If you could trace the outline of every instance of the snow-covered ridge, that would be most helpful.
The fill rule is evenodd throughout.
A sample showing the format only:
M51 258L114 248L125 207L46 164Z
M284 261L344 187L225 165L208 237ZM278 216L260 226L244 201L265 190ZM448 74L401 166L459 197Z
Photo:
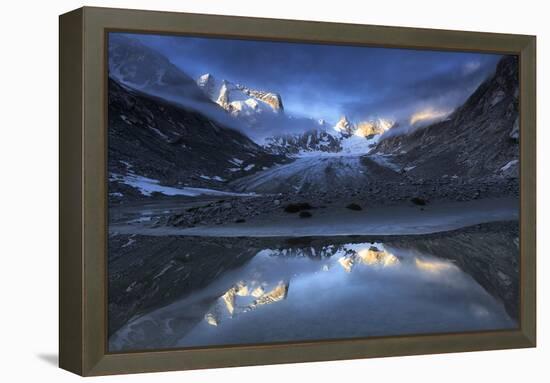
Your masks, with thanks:
M353 135L356 129L356 126L346 117L348 116L342 116L338 122L336 124L333 129L341 135L345 137L349 137Z
M324 156L335 154L340 155L349 155L366 154L375 146L382 134L397 125L393 121L379 118L374 120L363 121L356 124L344 115L336 124L332 127L323 120L319 120L317 129L312 129L302 133L282 135L271 137L266 139L263 146L271 152L294 157L300 157L317 155Z
M330 153L338 152L342 149L338 138L328 133L323 129L313 129L302 133L289 134L266 138L263 145L268 151L277 154L282 154L293 157L296 156L301 156L309 154L316 154L320 155Z
M218 80L211 74L208 73L201 76L197 79L197 84L205 93L210 99L235 116L247 116L264 113L282 113L284 109L281 97L278 93L252 89L243 85L234 83L226 80Z
M352 122L347 116L342 116L338 122L334 125L333 130L346 138L350 137L354 135L360 137L371 138L374 136L382 134L396 126L395 122L389 119L379 118L357 122L357 123Z

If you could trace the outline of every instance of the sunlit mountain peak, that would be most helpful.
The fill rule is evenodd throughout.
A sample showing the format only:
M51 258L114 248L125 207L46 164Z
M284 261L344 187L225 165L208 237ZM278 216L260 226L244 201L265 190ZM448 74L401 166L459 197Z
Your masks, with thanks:
M347 116L342 116L339 121L338 121L334 127L334 131L335 130L345 136L350 136L354 134L356 129L356 126L349 120Z
M254 89L248 87L244 85L225 80L218 81L212 74L207 73L200 76L196 82L199 87L210 99L235 116L248 116L266 112L282 113L284 109L282 99L278 93Z
M393 127L396 123L394 121L386 119L379 118L377 119L361 122L358 124L354 134L360 137L370 137L382 134Z

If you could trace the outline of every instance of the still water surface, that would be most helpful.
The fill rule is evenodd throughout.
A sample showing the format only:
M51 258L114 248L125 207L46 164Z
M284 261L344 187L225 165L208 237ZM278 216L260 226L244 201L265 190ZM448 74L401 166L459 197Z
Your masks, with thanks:
M167 306L131 320L110 339L111 350L261 343L360 337L514 328L518 325L507 313L502 302L492 296L469 275L465 273L450 260L427 255L411 249L393 248L382 243L350 243L311 248L262 249L243 267L224 273L205 288Z

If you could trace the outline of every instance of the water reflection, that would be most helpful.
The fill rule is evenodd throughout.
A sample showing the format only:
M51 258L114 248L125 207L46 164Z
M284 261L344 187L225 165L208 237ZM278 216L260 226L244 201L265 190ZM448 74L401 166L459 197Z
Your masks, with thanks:
M420 258L415 258L414 261L417 268L423 271L433 273L437 273L445 271L454 266L448 261L445 262L432 260L428 260Z
M354 266L358 263L365 265L372 266L378 265L383 267L394 266L400 263L398 258L393 254L385 250L382 244L371 245L367 248L360 248L364 245L359 245L359 248L351 249L351 253L341 257L338 261L347 273L351 272Z
M260 283L257 281L252 281L248 283L241 281L222 295L205 316L206 322L213 326L218 326L224 316L224 310L226 313L226 317L232 318L240 314L252 311L261 306L278 302L286 299L289 287L289 282L280 281L277 285L267 292L268 283Z
M261 249L248 263L237 269L227 271L202 289L169 305L132 319L110 339L110 347L114 350L235 344L355 337L512 328L518 325L507 313L502 302L491 294L452 260L436 257L409 246L376 242L350 243L307 246L286 246ZM235 247L227 246L228 254L219 254L227 258Z

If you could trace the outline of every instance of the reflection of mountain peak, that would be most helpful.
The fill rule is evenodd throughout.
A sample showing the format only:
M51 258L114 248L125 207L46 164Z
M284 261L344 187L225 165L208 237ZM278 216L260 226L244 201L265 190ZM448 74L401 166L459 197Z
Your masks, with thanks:
M345 255L338 260L339 264L343 267L346 272L351 272L356 264L361 264L369 266L378 266L385 267L394 266L400 263L399 259L396 256L384 249L380 249L375 246L371 246L368 248L357 250L350 254Z
M268 283L260 283L256 281L246 282L241 281L233 286L222 295L219 300L204 317L207 323L213 326L218 326L222 317L222 312L221 308L225 307L229 316L231 317L254 310L261 306L278 302L287 298L289 286L289 281L281 281L270 290L265 293L265 287ZM242 301L237 301L237 297L241 297Z
M288 294L289 282L284 282L282 281L270 291L261 295L251 304L246 307L245 311L250 311L258 307L263 305L270 304L284 300Z

